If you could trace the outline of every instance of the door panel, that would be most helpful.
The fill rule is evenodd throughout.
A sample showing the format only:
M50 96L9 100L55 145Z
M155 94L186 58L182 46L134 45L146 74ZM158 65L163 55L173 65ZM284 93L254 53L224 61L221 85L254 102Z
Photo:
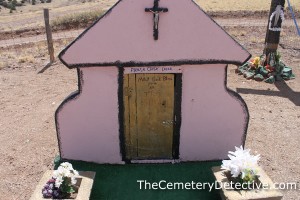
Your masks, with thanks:
M127 159L172 159L173 133L174 105L174 74L130 74L124 76L124 116L125 120L124 124L125 132L126 155Z

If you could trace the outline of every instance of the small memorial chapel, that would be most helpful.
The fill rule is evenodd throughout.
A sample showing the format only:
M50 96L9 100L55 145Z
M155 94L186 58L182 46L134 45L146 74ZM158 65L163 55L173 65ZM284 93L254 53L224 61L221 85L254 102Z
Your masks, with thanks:
M134 162L205 161L226 159L228 151L245 143L249 117L247 106L240 96L227 88L227 64L241 65L247 61L251 55L206 14L193 0L120 0L91 26L86 30L60 53L59 58L69 69L76 68L78 75L78 91L67 97L57 110L55 115L60 154L62 159L79 160L100 163L120 164Z

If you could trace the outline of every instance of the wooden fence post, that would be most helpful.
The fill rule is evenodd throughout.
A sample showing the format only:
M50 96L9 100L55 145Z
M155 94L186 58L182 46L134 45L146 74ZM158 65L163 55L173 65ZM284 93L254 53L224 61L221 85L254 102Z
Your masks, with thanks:
M53 63L55 61L54 54L54 49L53 45L52 34L50 25L49 20L49 11L48 9L44 9L44 16L46 32L47 38L48 50L50 57L50 63Z
M282 22L284 18L283 17L284 10L285 0L272 0L271 5L270 12L268 20L267 33L266 32L265 45L264 53L267 57L269 54L269 53L276 52L279 44L280 38L281 28Z

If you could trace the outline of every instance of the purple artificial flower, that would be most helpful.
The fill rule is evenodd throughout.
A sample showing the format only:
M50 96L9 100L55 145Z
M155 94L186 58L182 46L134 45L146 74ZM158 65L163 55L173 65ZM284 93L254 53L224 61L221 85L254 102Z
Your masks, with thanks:
M59 198L61 194L61 192L59 188L55 187L55 179L50 179L43 188L42 191L43 197L46 198Z

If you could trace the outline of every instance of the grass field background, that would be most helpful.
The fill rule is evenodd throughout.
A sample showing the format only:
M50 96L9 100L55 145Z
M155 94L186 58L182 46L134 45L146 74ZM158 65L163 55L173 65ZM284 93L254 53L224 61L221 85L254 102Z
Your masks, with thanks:
M195 0L204 10L215 11L230 11L249 10L258 11L265 10L269 10L270 8L271 0ZM294 8L298 8L298 11L300 8L300 1L298 0L290 0L291 3ZM288 5L286 0L286 2L286 8Z
M16 12L12 13L8 13L8 9L3 9L0 13L0 22L4 20L8 20L20 16L27 17L40 16L43 8L49 8L52 12L69 13L69 15L73 11L78 12L93 8L102 9L107 9L119 0L94 0L90 2L82 3L82 0L55 0L51 2L53 3L47 4L27 5L22 7L18 7ZM270 9L271 0L221 0L193 0L198 4L205 10L210 11L229 11L250 10L257 11ZM300 8L300 0L290 0L293 8L299 10ZM286 6L287 8L287 1Z
M10 14L8 9L2 8L0 14L0 31L7 31L27 29L44 26L43 15L43 8L49 8L50 12L50 19L55 20L63 18L70 15L80 15L80 13L93 12L101 10L104 11L108 9L119 0L93 0L83 3L83 0L53 0L52 3L46 3L34 5L27 4L26 6L18 7L17 6L17 10ZM229 11L268 11L270 8L271 0L221 0L193 0L198 4L206 11L220 11L224 12ZM290 0L292 5L295 10L300 10L300 0Z

